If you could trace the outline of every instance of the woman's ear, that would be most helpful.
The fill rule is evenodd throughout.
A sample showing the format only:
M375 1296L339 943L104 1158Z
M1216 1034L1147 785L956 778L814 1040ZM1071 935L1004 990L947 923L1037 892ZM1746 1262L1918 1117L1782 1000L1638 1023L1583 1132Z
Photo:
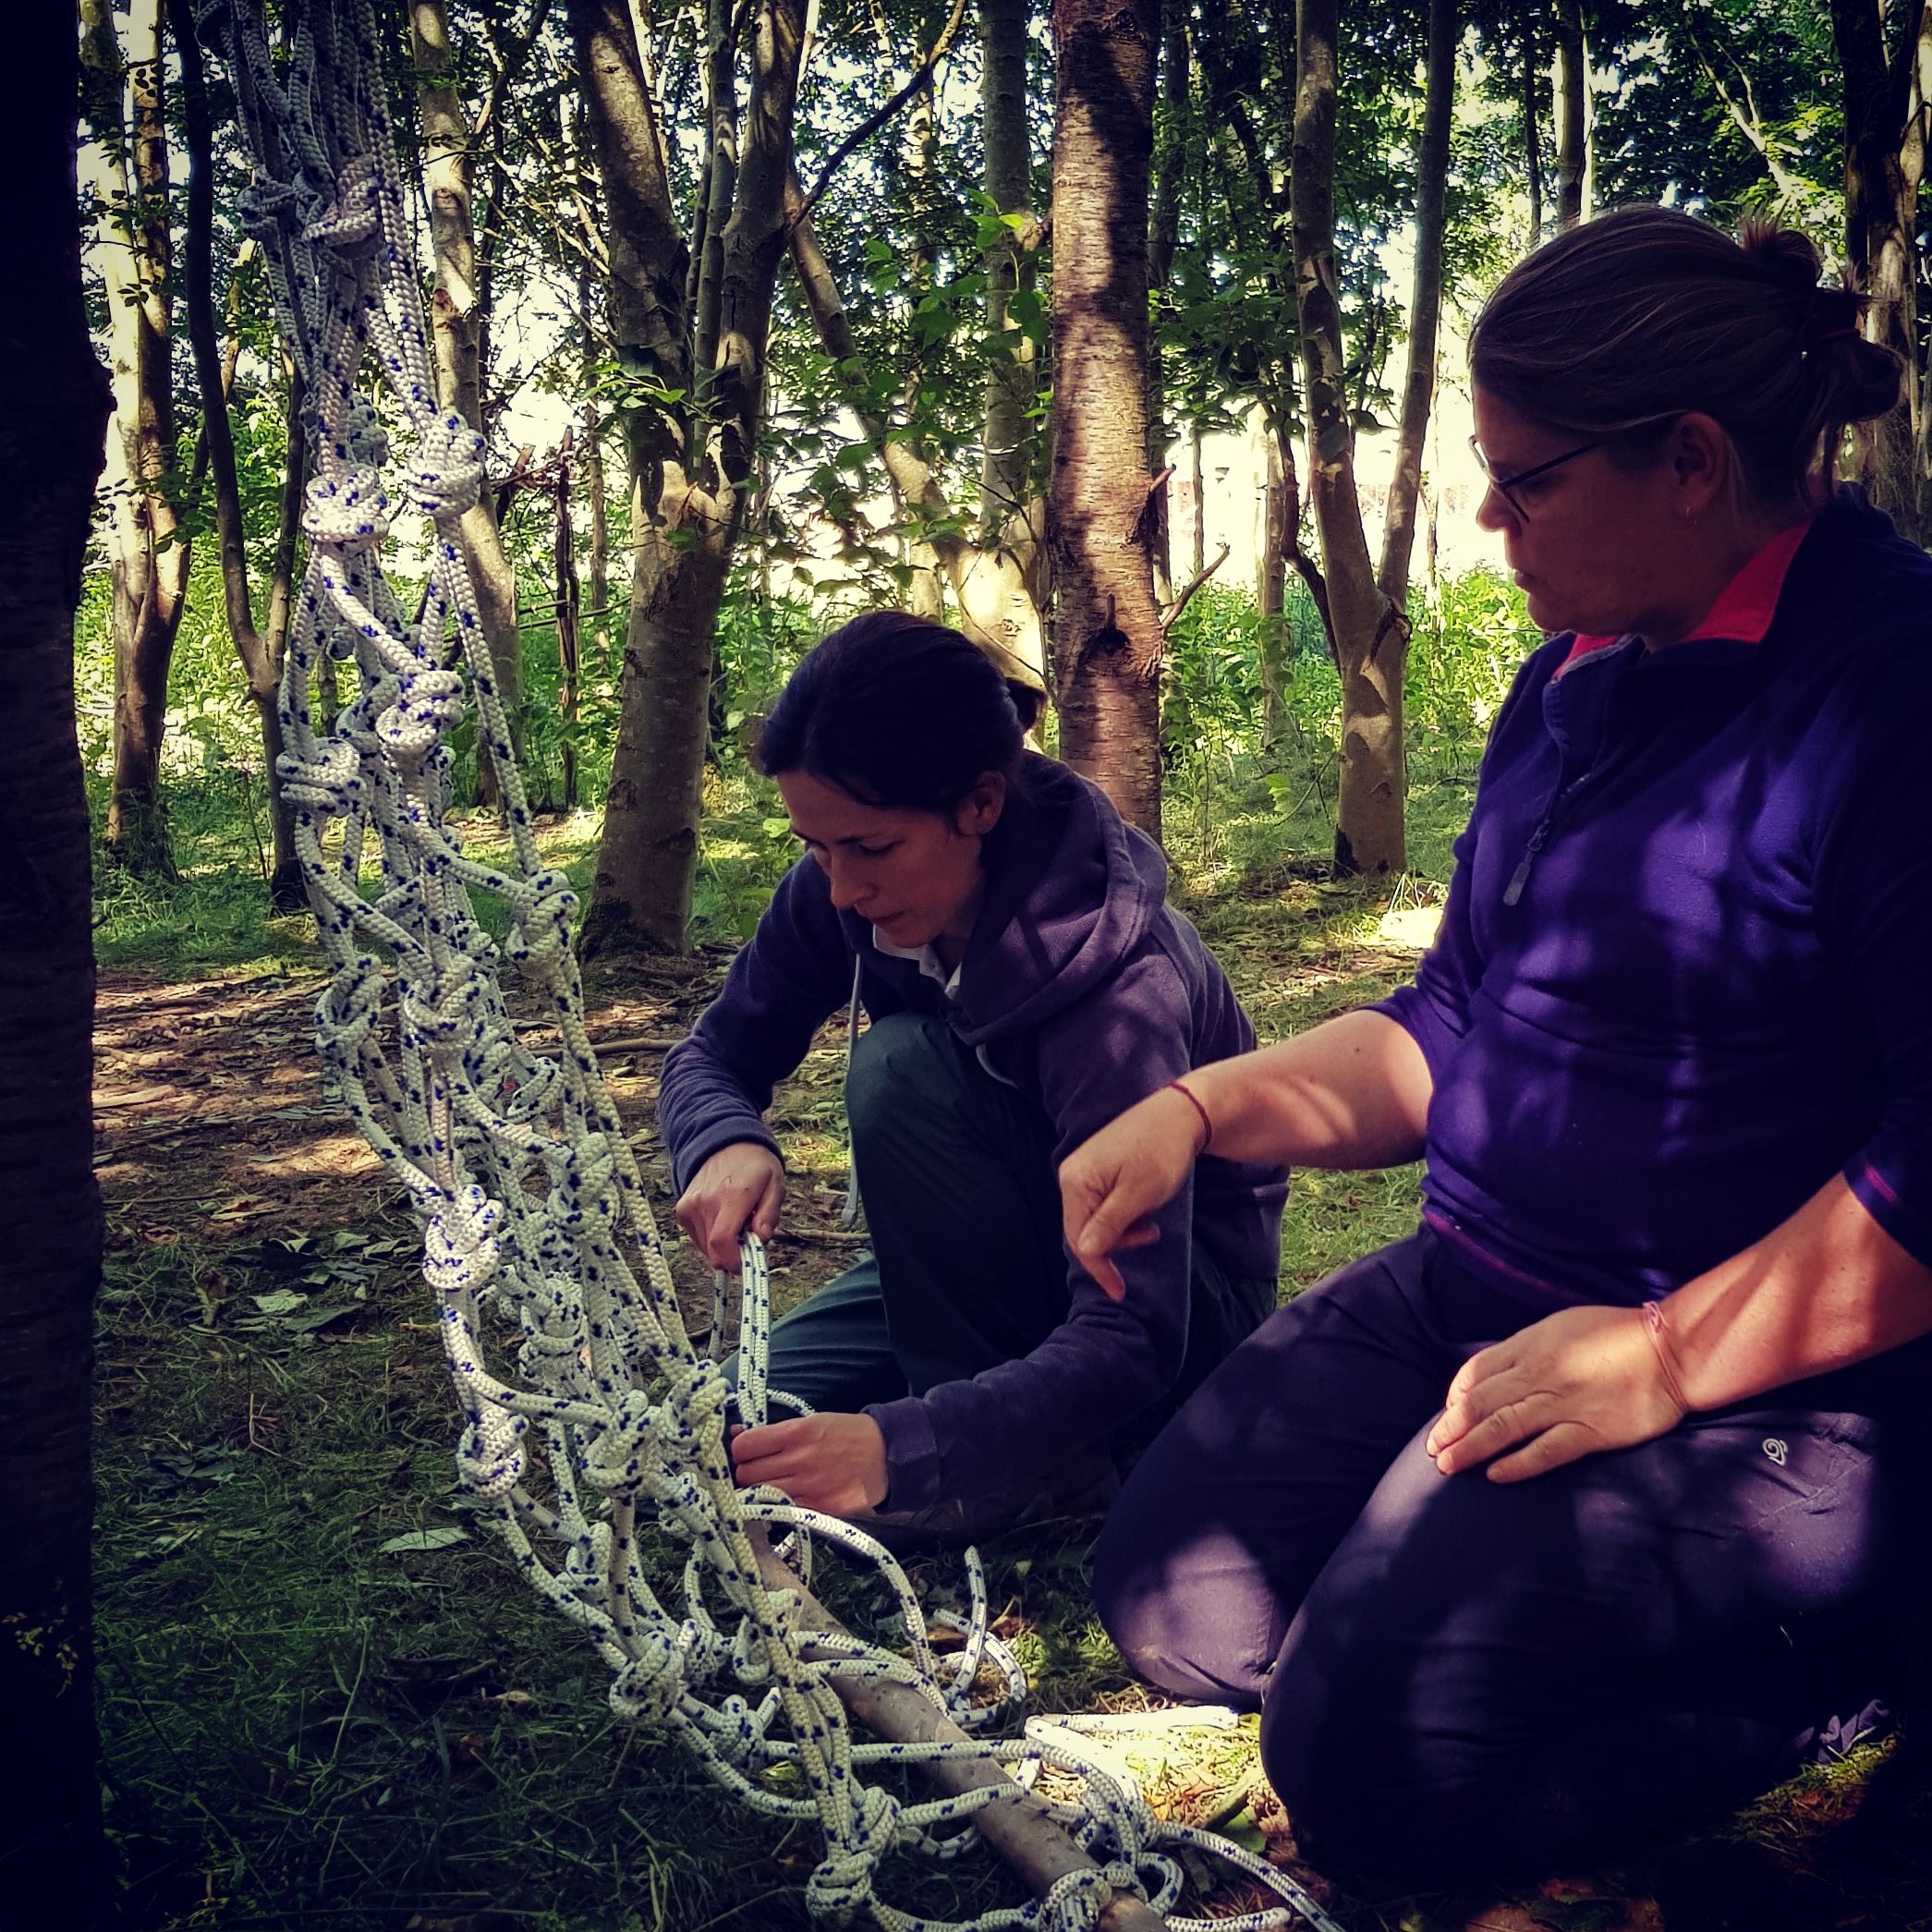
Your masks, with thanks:
M1679 420L1665 449L1671 466L1682 516L1695 522L1739 480L1737 453L1729 433L1712 418L1699 412L1689 412Z
M1001 818L1006 794L1006 780L1002 772L990 771L982 772L973 787L954 808L954 830L964 836L983 836L991 831Z

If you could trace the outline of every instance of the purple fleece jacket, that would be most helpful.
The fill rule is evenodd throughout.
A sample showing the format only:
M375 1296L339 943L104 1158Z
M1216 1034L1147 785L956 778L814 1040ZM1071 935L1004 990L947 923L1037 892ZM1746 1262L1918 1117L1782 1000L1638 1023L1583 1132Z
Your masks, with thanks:
M1428 1121L1425 1217L1471 1271L1540 1309L1584 1301L1634 1304L1667 1293L1768 1233L1840 1171L1879 1224L1919 1260L1932 1266L1932 1009L1924 983L1932 951L1932 820L1926 809L1925 727L1932 713L1932 562L1849 489L1817 519L1795 553L1761 642L1699 639L1648 654L1634 638L1568 662L1574 637L1556 636L1526 662L1493 727L1440 935L1411 986L1381 1003L1420 1043L1435 1082Z
M1029 754L983 856L989 881L951 1003L917 963L876 951L868 921L832 906L824 872L808 857L787 873L718 997L664 1063L658 1113L679 1191L711 1153L735 1141L778 1147L761 1115L776 1081L797 1067L817 1027L849 997L857 957L863 1005L874 1020L900 1011L943 1016L990 1068L1042 1108L1054 1127L1056 1162L1129 1106L1191 1068L1251 1049L1254 1034L1222 972L1187 920L1165 905L1166 862L1153 843L1124 822L1099 789L1058 763ZM1127 1295L1116 1305L1069 1256L1070 1310L1064 1323L1032 1353L969 1379L868 1408L885 1436L892 1508L907 1509L1004 1487L1057 1456L1107 1435L1165 1392L1184 1360L1189 1302L1190 1238L1199 1240L1231 1278L1271 1279L1277 1271L1285 1170L1202 1158L1188 1186L1159 1215L1160 1242L1118 1257Z

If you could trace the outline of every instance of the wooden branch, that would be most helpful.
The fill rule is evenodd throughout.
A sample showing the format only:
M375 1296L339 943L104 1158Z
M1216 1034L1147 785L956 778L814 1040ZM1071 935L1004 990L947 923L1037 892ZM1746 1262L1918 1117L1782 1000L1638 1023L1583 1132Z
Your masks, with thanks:
M905 85L841 143L825 165L812 189L804 198L797 213L790 218L794 225L810 212L827 189L837 170L853 152L881 128L929 83L938 65L945 58L965 14L966 0L954 0L953 12L929 55Z
M1184 589L1176 600L1158 620L1163 637L1195 595L1215 573L1230 553L1230 545L1224 541L1218 556L1197 574Z
M1099 1869L1097 1862L1072 1842L1040 1798L1019 1788L999 1764L986 1758L959 1758L921 1764L917 1768L940 1789L954 1794L989 1786L1003 1787L1010 1795L982 1807L972 1819L989 1843L1038 1896L1069 1872ZM884 1738L900 1743L972 1743L971 1739L912 1687L888 1682L833 1679L834 1691L855 1720ZM795 1630L849 1634L771 1549L764 1523L755 1523L747 1526L767 1588L792 1591L799 1602L790 1616ZM1142 1900L1116 1892L1098 1921L1100 1932L1162 1932L1165 1923ZM832 1659L808 1644L803 1653L808 1660Z
M592 1042L593 1051L599 1057L632 1051L663 1051L680 1044L687 1035L674 1036L640 1036Z

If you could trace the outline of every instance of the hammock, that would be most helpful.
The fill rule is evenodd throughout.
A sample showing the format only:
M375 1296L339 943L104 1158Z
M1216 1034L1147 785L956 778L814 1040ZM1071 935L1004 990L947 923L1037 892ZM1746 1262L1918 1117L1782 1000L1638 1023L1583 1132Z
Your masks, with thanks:
M877 1767L966 1756L999 1760L1029 1787L1043 1765L1084 1778L1081 1801L1051 1808L1098 1865L1059 1877L1040 1901L980 1915L968 1926L1085 1932L1120 1892L1166 1911L1183 1877L1159 1845L1181 1841L1218 1854L1272 1888L1288 1907L1215 1922L1216 1929L1334 1921L1286 1877L1223 1838L1161 1823L1073 1728L1032 1722L1022 1738L918 1744L855 1742L835 1686L855 1678L905 1684L964 1730L988 1728L1025 1702L1025 1673L987 1627L984 1574L967 1551L970 1616L938 1618L966 1636L950 1664L934 1656L918 1603L893 1558L857 1527L735 1484L723 1431L729 1391L719 1367L691 1345L632 1151L597 1068L570 938L577 897L539 851L457 529L484 485L484 440L437 402L370 0L315 0L294 9L292 43L280 71L252 6L213 0L197 24L229 64L255 168L239 215L263 249L282 341L309 383L312 466L302 521L310 549L281 685L282 781L331 982L316 1006L317 1046L356 1124L413 1204L463 1427L456 1459L460 1480L531 1586L588 1637L610 1670L609 1705L622 1721L672 1732L725 1790L762 1814L819 1824L826 1849L806 1891L812 1914L832 1926L868 1915L887 1932L964 1932L895 1910L874 1889L880 1861L894 1846L952 1859L978 1841L971 1817L1008 1785L905 1804L864 1776ZM815 1536L878 1565L898 1599L908 1654L791 1627L797 1595L762 1581L753 1525L781 1525L803 1587ZM451 734L465 711L464 679L444 664L453 638L468 674L480 736L499 774L512 859L501 867L468 857L450 822ZM431 519L430 578L413 622L400 609L379 560L398 502ZM768 1284L762 1249L747 1241L743 1258L742 1419L764 1420ZM318 738L307 696L322 654L356 664L361 692ZM654 1590L638 1542L640 1514L687 1552L674 1610ZM518 1037L498 978L506 966L536 998L562 1044L541 1054ZM387 432L358 382L371 355L407 451L392 483ZM471 893L497 894L513 921L500 949L476 921ZM380 892L362 892L364 856L379 861ZM977 1690L986 1665L1002 1686L990 1700Z

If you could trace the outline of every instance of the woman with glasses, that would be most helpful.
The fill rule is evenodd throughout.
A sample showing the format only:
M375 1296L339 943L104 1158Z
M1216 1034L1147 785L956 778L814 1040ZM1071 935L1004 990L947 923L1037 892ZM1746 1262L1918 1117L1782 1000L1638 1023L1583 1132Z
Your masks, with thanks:
M1426 1159L1422 1227L1292 1301L1233 1354L1156 1441L1117 1501L1095 1555L1101 1616L1134 1666L1171 1692L1261 1706L1264 1762L1311 1859L1419 1885L1562 1868L1756 1792L1875 1724L1897 1680L1886 1632L1905 1554L1902 1508L1923 1503L1932 1359L1932 860L1921 740L1932 706L1932 562L1832 471L1847 426L1888 412L1900 394L1896 359L1858 334L1859 298L1818 281L1817 254L1802 236L1748 225L1739 243L1681 213L1634 208L1583 225L1522 262L1484 308L1471 346L1483 505L1548 642L1527 661L1493 729L1440 935L1411 988L1271 1049L1195 1071L1103 1129L1061 1172L1069 1244L1116 1293L1109 1255L1151 1238L1148 1217L1201 1154L1347 1170Z

